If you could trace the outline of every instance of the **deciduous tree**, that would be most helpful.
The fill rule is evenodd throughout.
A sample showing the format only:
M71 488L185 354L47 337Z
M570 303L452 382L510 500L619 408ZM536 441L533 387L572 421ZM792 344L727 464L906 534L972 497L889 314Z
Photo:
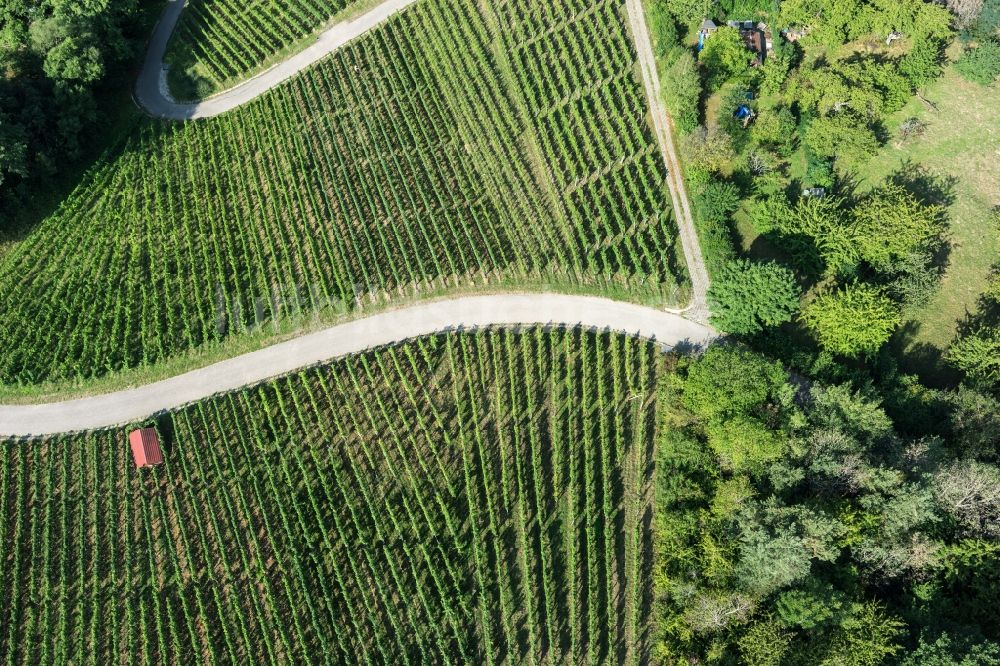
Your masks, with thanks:
M840 290L821 295L808 305L801 315L807 327L815 333L821 345L829 351L847 356L852 356L875 352L887 341L900 322L900 314L896 305L877 288L861 283L846 286Z

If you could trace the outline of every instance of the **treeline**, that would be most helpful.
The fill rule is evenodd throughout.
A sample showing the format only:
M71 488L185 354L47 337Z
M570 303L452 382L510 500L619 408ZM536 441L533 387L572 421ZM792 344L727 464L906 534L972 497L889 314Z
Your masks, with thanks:
M697 360L682 359L661 385L656 534L657 657L664 663L872 666L881 664L977 666L1000 662L1000 402L970 390L933 395L937 428L911 436L894 423L875 388L804 383L764 357L738 347L717 346Z
M16 205L23 204L31 191L32 184L52 178L81 157L97 124L99 113L98 99L106 87L120 83L130 75L126 67L147 36L141 27L140 0L6 0L0 7L0 231Z

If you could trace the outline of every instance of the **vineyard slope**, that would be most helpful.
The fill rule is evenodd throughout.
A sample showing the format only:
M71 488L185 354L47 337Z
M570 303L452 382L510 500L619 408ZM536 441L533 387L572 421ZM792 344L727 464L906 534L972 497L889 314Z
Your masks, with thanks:
M302 71L354 39L372 30L399 12L413 4L417 0L383 0L380 4L352 19L337 23L319 35L314 43L251 79L207 99L195 102L177 102L171 97L167 84L164 60L170 40L185 7L185 0L169 0L168 5L155 28L149 44L145 61L137 81L135 99L142 108L156 117L175 120L186 120L216 116L251 101Z
M371 352L203 401L157 419L166 462L153 469L135 470L125 430L99 431L29 442L0 440L0 590L7 601L0 617L0 660L5 663L196 664L646 663L650 660L652 460L660 357L653 344L617 335L537 329L522 331L482 331L441 335Z

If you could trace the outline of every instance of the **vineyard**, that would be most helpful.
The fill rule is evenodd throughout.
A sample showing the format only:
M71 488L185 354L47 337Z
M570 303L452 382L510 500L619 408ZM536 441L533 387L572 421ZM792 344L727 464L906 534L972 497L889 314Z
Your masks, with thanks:
M232 0L188 0L169 47L168 61L171 65L170 79L175 92L191 92L194 98L203 98L236 82L254 72L310 34L352 4L352 0L250 0L242 3Z
M103 432L31 442L0 442L0 536L7 546L0 555L0 589L9 605L0 618L0 663L20 663L356 663L637 663L648 659L652 448L658 359L653 344L615 335L535 329L443 335L380 350L198 404L159 419L166 464L150 470L134 470L124 432Z
M209 121L183 123L141 122L119 148L98 164L60 208L0 259L0 383L11 385L92 378L128 368L142 367L261 329L261 325L389 303L453 289L545 283L601 291L626 291L633 297L677 304L685 299L684 270L654 137L646 124L645 101L634 71L635 57L620 1L461 3L425 0L253 103Z

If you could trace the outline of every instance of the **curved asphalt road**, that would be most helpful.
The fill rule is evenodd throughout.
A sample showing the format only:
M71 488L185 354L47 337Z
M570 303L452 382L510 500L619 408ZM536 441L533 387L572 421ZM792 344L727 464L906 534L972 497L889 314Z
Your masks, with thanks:
M422 303L352 321L148 385L109 394L42 405L0 406L0 437L30 437L111 427L131 423L220 393L232 391L323 362L413 338L446 331L520 325L549 325L615 331L652 339L664 347L703 347L716 338L714 330L683 317L652 308L595 297L550 294L472 296Z
M135 100L151 115L170 120L186 120L216 116L246 103L273 88L347 43L376 27L397 13L413 4L417 0L386 0L353 19L338 23L320 34L315 43L262 73L230 89L205 100L189 103L176 102L171 98L166 82L166 73L163 62L170 37L185 5L185 0L169 0L168 5L157 24L150 40L144 64L136 85Z

